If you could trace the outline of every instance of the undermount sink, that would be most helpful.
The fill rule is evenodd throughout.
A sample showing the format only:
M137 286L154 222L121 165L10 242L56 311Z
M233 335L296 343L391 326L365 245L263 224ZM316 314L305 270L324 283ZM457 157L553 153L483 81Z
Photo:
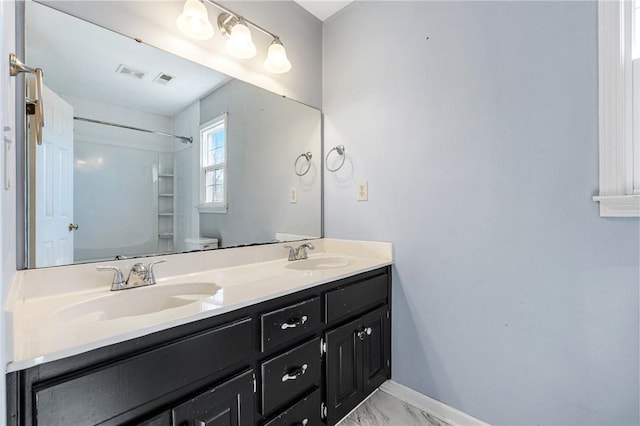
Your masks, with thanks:
M158 312L202 301L215 295L221 289L218 285L211 283L183 283L185 284L157 285L107 293L105 295L62 308L54 314L59 318L65 320L71 320L89 316L96 321L103 321Z
M307 271L335 269L345 267L349 265L350 263L349 259L342 257L320 257L316 258L311 258L290 262L284 267L289 269Z

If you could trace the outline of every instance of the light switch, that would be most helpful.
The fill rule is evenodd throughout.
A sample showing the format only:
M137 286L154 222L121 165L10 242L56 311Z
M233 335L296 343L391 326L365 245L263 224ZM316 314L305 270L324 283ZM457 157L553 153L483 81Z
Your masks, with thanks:
M293 186L290 190L290 203L297 203L297 187Z
M360 201L368 201L368 181L362 181L358 183L357 188L357 200Z

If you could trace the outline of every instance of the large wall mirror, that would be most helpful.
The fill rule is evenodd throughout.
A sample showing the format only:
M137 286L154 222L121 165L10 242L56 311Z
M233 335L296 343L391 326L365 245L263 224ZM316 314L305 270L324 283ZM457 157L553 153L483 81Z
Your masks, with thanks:
M38 146L32 132L27 129L27 229L25 240L28 267L40 267L244 245L321 237L321 111L232 78L205 67L29 0L25 5L25 63L44 69L44 115L43 144Z

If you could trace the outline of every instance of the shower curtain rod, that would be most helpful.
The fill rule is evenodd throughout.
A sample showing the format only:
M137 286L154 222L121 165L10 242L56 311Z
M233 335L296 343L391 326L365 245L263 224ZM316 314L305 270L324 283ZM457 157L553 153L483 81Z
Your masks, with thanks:
M163 136L172 137L180 139L184 143L192 143L194 138L190 137L180 136L178 135L155 131L115 123L104 121L74 116L74 120L83 121L92 123L105 125L117 127L126 129L139 131L149 133Z

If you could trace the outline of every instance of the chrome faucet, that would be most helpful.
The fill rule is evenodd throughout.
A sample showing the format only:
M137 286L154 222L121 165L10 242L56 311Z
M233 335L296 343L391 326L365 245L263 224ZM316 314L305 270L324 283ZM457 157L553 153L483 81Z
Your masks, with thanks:
M307 259L308 255L306 249L308 248L312 250L315 248L312 243L304 243L296 248L291 247L293 246L286 245L282 247L289 250L288 259L290 261L300 260Z
M154 273L154 266L157 264L167 262L163 259L149 263L146 267L143 263L135 263L130 269L128 277L125 282L121 269L115 266L98 266L97 271L113 271L114 273L111 289L113 291L129 289L143 286L147 286L156 284L156 281Z

